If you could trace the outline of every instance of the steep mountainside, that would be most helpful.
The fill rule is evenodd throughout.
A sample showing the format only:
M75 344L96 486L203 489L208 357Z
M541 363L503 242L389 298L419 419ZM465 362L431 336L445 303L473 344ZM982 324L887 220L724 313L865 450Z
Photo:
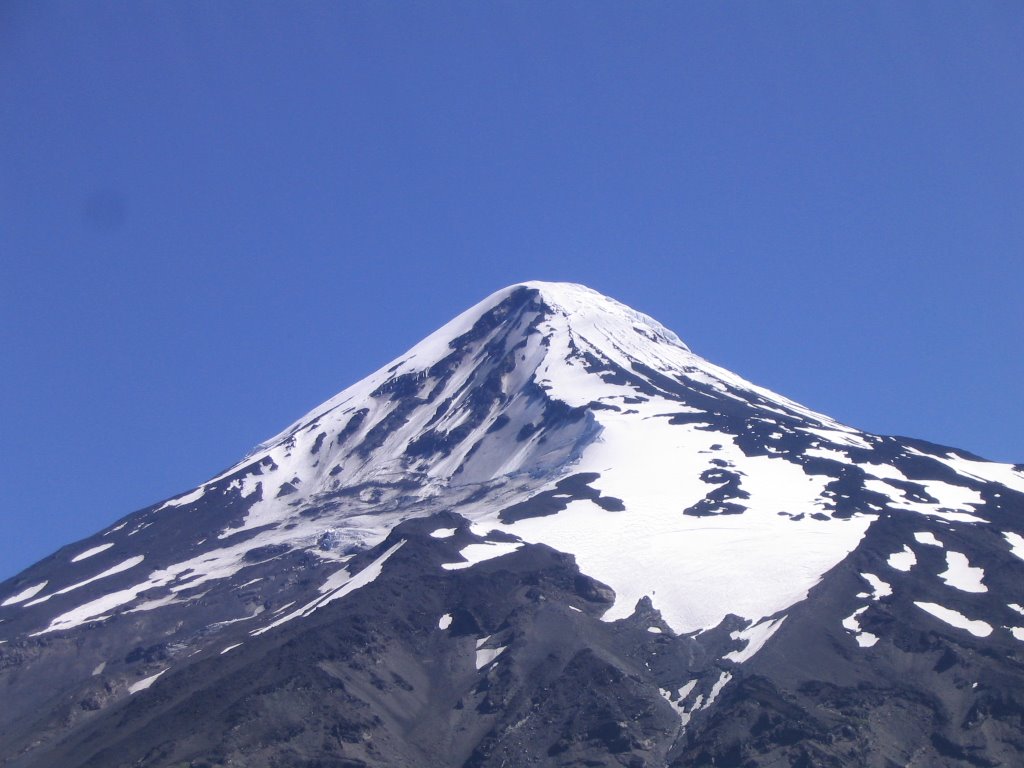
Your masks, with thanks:
M842 425L703 360L658 322L580 285L525 283L494 293L385 367L320 406L201 487L130 515L89 539L64 548L0 586L0 763L12 766L509 766L530 765L903 766L1020 765L1024 757L1024 470L921 441L868 434Z

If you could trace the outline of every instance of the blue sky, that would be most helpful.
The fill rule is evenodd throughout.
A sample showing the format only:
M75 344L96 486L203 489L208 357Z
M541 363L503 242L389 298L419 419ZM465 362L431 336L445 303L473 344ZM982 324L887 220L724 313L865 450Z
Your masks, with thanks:
M1024 259L1024 6L1017 2L841 3L377 3L8 3L0 6L0 322L0 578L140 507L198 484L312 407L398 354L453 315L504 285L528 279L581 281L656 317L710 360L864 430L932 439L1003 461L1024 461L1024 411L1021 407Z

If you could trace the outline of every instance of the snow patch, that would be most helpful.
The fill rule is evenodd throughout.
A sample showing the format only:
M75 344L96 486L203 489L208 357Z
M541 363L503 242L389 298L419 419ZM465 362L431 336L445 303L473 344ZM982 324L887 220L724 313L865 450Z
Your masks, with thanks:
M71 557L70 563L79 562L102 552L114 546L114 542L104 543L86 550L72 558Z
M972 620L957 611L929 602L919 602L915 601L915 605L942 621L956 628L965 630L980 638L988 637L993 631L992 626L983 620Z
M26 603L26 607L44 602L55 596L65 594L102 579L130 569L141 563L145 557L144 555L139 555L128 559L92 577Z
M926 457L940 462L953 469L959 474L972 479L1001 484L1024 494L1024 474L1011 464L968 459L949 452L944 456L933 456L911 448L909 453Z
M279 618L267 626L250 632L251 636L257 636L296 618L307 616L330 602L339 599L372 582L381 574L384 564L395 552L405 544L405 538L392 546L354 576L350 575L346 568L332 575L320 589L323 594L300 608Z
M849 631L854 632L860 632L860 627L858 617L859 615L867 610L868 606L864 606L854 611L849 617L845 618L842 622L843 627Z
M477 648L476 653L475 662L477 671L488 665L507 649L507 645L494 648Z
M949 551L946 555L947 570L939 575L948 585L963 591L973 593L983 593L989 591L983 583L984 571L981 567L972 567L969 563L967 556L959 552Z
M692 716L692 710L685 707L685 700L698 681L692 680L677 690L676 699L673 699L671 690L659 689L659 691L665 700L670 704L681 720L681 725L685 727L689 722ZM699 700L694 708L695 709L699 707Z
M866 449L871 449L872 445L859 434L849 428L833 429L822 429L802 427L798 427L797 430L822 438L830 443L844 445L857 448Z
M845 453L832 449L817 446L804 451L802 455L814 458L819 458L836 461L845 464L850 463L850 457ZM784 436L779 434L777 439Z
M58 616L44 629L29 635L33 637L51 632L67 630L87 623L91 623L108 619L110 611L134 599L138 595L133 589L115 591Z
M170 668L167 668L151 676L132 684L128 688L129 694L133 694L151 687L156 680Z
M169 500L159 507L156 511L162 510L166 508L177 507L186 505L198 500L206 493L206 486L201 486L194 490Z
M915 532L914 537L917 542L926 545L938 547L942 548L943 546L942 542L938 540L932 532Z
M747 642L743 649L729 652L722 658L738 663L742 663L753 657L775 633L781 626L786 617L784 616L776 619L767 620L752 625L746 629L732 632L730 636L733 640L742 640Z
M28 588L10 597L0 603L0 607L4 607L17 604L26 601L33 597L45 588L49 581L44 581Z
M842 626L853 634L859 646L867 648L872 647L878 642L878 637L861 629L858 616L867 610L868 606L865 606L858 609L852 614L842 621Z
M133 608L124 612L131 613L152 610L167 606L186 602L185 600L179 599L177 595L173 593L162 597L144 601Z
M705 709L711 706L722 690L732 678L731 672L723 672L712 688L706 701L701 708Z
M887 561L888 565L893 568L900 571L907 572L915 565L917 561L915 553L909 547L905 545L903 551L890 555Z
M457 570L464 569L485 561L514 552L522 546L522 542L485 542L483 543L471 544L459 551L460 555L465 558L466 562L441 564L444 570Z
M440 528L430 533L431 537L440 539L452 537L457 531L457 528Z
M987 521L973 513L985 503L980 494L973 489L936 480L910 479L895 466L888 464L864 464L863 469L873 477L864 482L864 489L884 494L888 499L887 505L895 509L913 512L951 522L983 523ZM908 498L898 484L908 482L918 485L936 502L921 501Z
M1012 553L1020 559L1024 559L1024 537L1019 534L1011 532L1005 532L1003 535L1010 546Z
M263 605L259 605L254 610L252 614L232 619L225 620L213 623L208 626L208 630L219 630L227 626L244 621L248 621L253 619L260 615L265 611L265 607Z
M438 624L438 628L441 630L445 630L449 628L452 622L453 618L451 614L447 613L440 617Z
M872 589L872 598L876 601L893 594L892 587L886 582L882 580L875 575L870 573L861 573L860 576L866 580L870 585Z
M483 648L490 641L492 636L489 635L476 640L476 669L479 670L489 664L503 652L506 650L507 646L503 646L492 648Z

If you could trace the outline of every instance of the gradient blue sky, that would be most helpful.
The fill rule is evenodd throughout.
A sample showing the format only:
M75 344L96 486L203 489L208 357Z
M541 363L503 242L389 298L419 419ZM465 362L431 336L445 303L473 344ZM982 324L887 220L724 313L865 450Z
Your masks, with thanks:
M0 5L0 484L0 579L128 512L202 482L313 406L395 356L453 315L502 286L525 279L580 281L657 317L708 359L857 427L954 444L993 459L1024 461L1021 384L1024 379L1024 5L1018 2L355 3L7 2Z

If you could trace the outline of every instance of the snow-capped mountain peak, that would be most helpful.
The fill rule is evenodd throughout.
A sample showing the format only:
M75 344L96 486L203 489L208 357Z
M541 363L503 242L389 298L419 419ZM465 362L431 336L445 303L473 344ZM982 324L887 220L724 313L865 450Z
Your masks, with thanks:
M706 361L655 320L583 286L527 281L494 293L379 370L315 408L229 469L193 490L129 516L92 538L62 550L0 587L0 634L27 643L95 629L167 637L196 654L221 637L226 652L257 638L272 638L389 574L416 567L417 578L446 579L505 563L540 563L580 575L570 581L604 623L676 638L707 637L683 654L710 654L714 668L689 681L665 670L663 694L685 726L779 635L811 622L803 606L812 593L826 593L835 641L860 654L899 637L882 618L888 604L950 631L1012 644L1024 642L1019 573L1024 559L1024 472L929 443L869 434L844 425ZM488 668L511 647L494 633L506 625L479 617L457 621L458 605L432 621L440 628L495 624L476 646L476 670ZM552 550L570 559L555 567L545 559Z

